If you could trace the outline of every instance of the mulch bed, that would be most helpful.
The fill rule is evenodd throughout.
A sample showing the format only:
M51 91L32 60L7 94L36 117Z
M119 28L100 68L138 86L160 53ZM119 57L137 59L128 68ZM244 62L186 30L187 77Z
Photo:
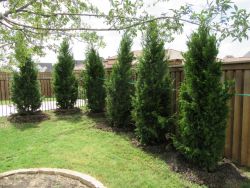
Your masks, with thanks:
M39 188L37 187L46 188L73 188L88 188L90 187L86 185L77 180L76 180L66 177L58 175L38 174L40 173L36 174L18 174L9 176L2 179L0 179L0 187L13 188Z
M8 117L8 121L10 121L12 123L33 123L40 122L46 120L50 119L49 118L49 115L41 111L37 111L37 112L30 114L13 114Z
M199 168L184 159L184 157L174 149L174 147L170 144L166 146L166 144L155 146L149 146L141 145L132 131L130 135L132 144L136 147L138 147L145 151L158 157L165 161L170 167L171 170L178 173L187 180L200 185L205 185L212 188L238 188L243 187L244 184L249 183L244 187L249 187L250 183L250 179L243 174L236 165L227 159L223 159L219 164L216 170L212 172L209 172ZM131 131L127 129L121 129L109 127L105 121L101 121L97 123L95 128L100 129L104 131L115 132L117 133ZM131 134L133 135L131 138Z
M189 162L179 153L172 147L166 148L163 151L161 145L160 148L150 146L149 148L145 147L143 149L153 153L158 153L161 158L166 161L172 171L179 173L187 180L196 183L200 185L205 185L212 188L236 188L241 187L242 184L246 183L250 183L250 180L241 173L241 172L230 160L224 159L219 163L215 171L211 172L206 171L203 169L199 168L193 164Z
M57 109L54 111L56 115L70 115L74 114L81 113L81 109L79 108L73 108L71 109Z

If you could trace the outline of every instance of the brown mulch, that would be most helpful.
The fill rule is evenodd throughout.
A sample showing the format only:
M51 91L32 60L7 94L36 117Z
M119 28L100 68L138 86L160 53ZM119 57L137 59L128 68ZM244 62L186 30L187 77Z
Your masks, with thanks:
M86 185L77 180L76 180L66 177L58 175L53 175L43 174L37 173L39 174L17 174L6 177L0 179L0 187L11 188L39 188L37 187L46 188L72 188L88 188L90 187Z
M30 114L14 114L10 115L7 119L12 123L35 123L40 122L46 120L50 119L49 118L49 115L41 111L37 111L37 112Z
M163 160L167 163L171 170L178 173L187 180L196 183L200 185L205 185L211 188L245 188L250 187L250 179L243 174L236 165L229 160L228 159L224 159L219 163L217 168L213 172L209 172L194 165L189 162L178 152L171 145L149 146L144 146L140 145L136 139L133 139L132 142L135 146L139 147L147 152L155 155Z
M136 147L140 148L146 152L151 154L163 160L167 163L171 170L177 173L181 174L181 176L187 180L200 185L204 185L211 188L250 188L250 179L243 175L237 166L227 159L223 159L218 165L217 169L213 172L209 172L199 168L193 164L184 159L184 157L174 149L174 147L170 144L166 146L166 144L155 146L149 146L141 145L132 132L131 132L130 136L132 144ZM126 133L132 130L128 129L122 129L114 128L109 126L104 118L103 118L96 122L95 128L105 131L118 133L122 132ZM133 134L132 138L131 134Z
M79 108L75 108L77 107L70 109L57 109L54 111L56 115L70 115L74 114L81 113L81 109Z

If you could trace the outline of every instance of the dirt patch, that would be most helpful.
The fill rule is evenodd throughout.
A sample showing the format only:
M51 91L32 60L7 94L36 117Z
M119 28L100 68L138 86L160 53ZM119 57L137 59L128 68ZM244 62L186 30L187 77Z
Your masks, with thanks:
M171 170L180 174L187 180L196 183L200 185L205 185L211 188L239 188L250 187L250 180L241 172L237 166L233 164L230 160L224 159L219 164L216 170L212 172L208 172L190 163L179 153L171 145L165 146L167 145L153 146L143 146L135 139L131 142L136 146L141 148L145 151L153 154L162 159L169 165Z
M13 114L8 117L8 121L10 121L12 123L33 123L40 122L46 120L50 119L49 118L49 115L41 111L37 111L37 112L30 114Z
M54 111L56 115L70 115L74 114L81 113L81 109L79 108L73 108L71 109L57 109Z
M0 179L0 187L7 188L39 188L37 187L44 188L52 188L50 187L57 188L68 188L72 187L77 188L89 188L89 186L85 185L79 181L66 177L59 175L38 174L37 174L17 174L9 176Z

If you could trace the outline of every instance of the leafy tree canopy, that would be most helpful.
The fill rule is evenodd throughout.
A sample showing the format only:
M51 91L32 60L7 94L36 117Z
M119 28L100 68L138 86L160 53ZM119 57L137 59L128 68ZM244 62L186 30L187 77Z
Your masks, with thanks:
M136 35L138 30L144 30L145 23L157 20L162 35L168 39L172 40L173 33L181 33L186 23L198 25L201 17L205 18L214 31L218 32L221 40L229 36L241 41L243 39L248 37L247 33L249 29L249 18L250 14L244 9L240 9L230 0L208 0L205 7L201 9L194 8L191 4L186 3L176 9L167 9L168 5L172 0L157 0L153 1L139 0L126 0L122 1L114 0L108 0L101 2L109 5L109 10L103 10L94 3L98 1L82 0L54 0L56 1L46 0L41 1L33 0L0 0L0 38L2 54L6 57L6 53L2 53L7 49L11 52L17 31L21 31L25 36L31 49L37 53L41 53L44 47L54 48L49 39L56 39L60 37L72 37L89 42L98 44L98 46L103 43L97 32L104 31L116 31L129 30ZM163 12L159 12L158 16L150 14L147 10L148 6L155 6L162 2L161 6L166 7ZM100 28L88 20L93 18L104 23ZM80 33L78 31L85 31Z

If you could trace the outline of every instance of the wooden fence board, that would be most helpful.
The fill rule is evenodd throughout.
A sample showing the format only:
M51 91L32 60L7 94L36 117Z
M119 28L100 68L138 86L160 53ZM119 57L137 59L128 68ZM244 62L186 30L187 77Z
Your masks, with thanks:
M249 150L250 144L250 97L243 97L243 110L242 129L242 135L241 154L241 164L244 165L250 165L250 148ZM250 70L245 70L244 73L244 92L245 94L250 93Z
M235 96L234 111L233 133L233 141L232 160L238 162L240 161L240 159L241 151L240 153L241 147L241 142L242 116L243 98L242 96ZM243 93L243 71L241 70L236 70L235 75L235 92L236 94L240 94Z

